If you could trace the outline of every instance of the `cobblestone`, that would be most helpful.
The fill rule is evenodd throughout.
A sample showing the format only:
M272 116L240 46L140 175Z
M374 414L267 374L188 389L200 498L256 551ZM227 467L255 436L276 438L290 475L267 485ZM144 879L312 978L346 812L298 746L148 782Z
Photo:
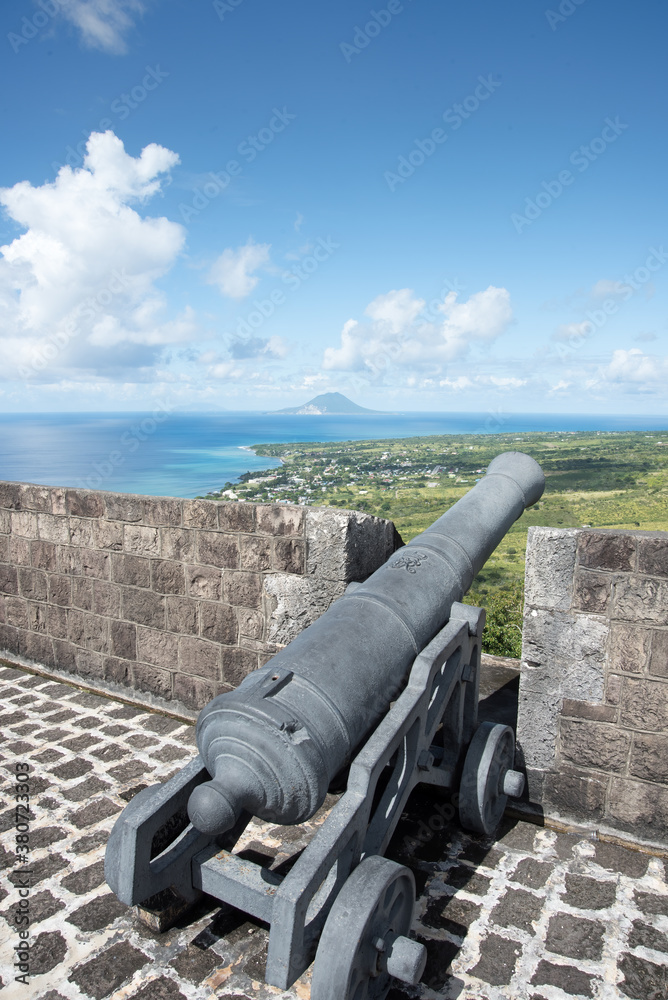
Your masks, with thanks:
M124 804L149 782L163 781L193 757L193 725L146 708L130 706L20 671L0 667L5 704L3 778L12 778L15 759L29 763L35 796L31 804L31 859L32 975L28 988L15 983L11 949L18 933L14 924L21 867L15 860L11 784L4 785L0 817L6 866L0 894L0 973L8 1000L267 1000L309 1000L309 972L286 992L264 985L268 927L207 897L163 935L148 928L110 892L104 880L103 857L109 831ZM576 833L565 833L506 818L495 841L464 834L456 825L444 825L427 790L419 789L411 799L386 854L414 871L418 893L413 932L428 947L429 959L423 983L419 987L395 986L387 1000L668 1000L668 889L665 860ZM279 864L306 845L315 822L302 828L285 828L254 821L244 836L243 847ZM81 732L93 717L97 728Z

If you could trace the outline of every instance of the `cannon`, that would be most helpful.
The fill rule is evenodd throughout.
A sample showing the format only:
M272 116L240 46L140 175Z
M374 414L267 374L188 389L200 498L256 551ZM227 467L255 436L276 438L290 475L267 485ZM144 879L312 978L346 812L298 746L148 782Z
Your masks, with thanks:
M196 733L199 755L169 782L144 789L130 801L112 829L104 860L108 886L128 905L142 904L169 889L187 904L204 892L271 925L265 981L285 990L314 962L311 993L313 1000L383 1000L395 980L418 984L426 963L426 947L409 937L415 899L413 872L383 856L412 789L422 782L457 799L461 826L480 834L493 835L510 797L523 794L523 775L514 769L514 734L510 727L477 720L481 636L485 611L460 603L475 576L516 519L543 494L545 480L538 463L520 452L497 455L480 481L428 529L399 550L364 582L355 583L314 623L231 692L214 698L199 714ZM233 849L253 816L277 824L299 824L309 819L322 805L333 782L346 789L287 875L240 857Z

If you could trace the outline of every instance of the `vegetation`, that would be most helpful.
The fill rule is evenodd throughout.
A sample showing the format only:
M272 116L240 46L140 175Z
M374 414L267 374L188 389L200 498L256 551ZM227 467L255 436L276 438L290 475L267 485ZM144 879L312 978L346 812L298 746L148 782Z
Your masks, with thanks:
M358 509L393 520L405 542L418 535L472 487L495 455L507 450L521 450L533 456L543 467L547 483L543 498L515 523L476 579L466 601L484 605L488 612L484 651L506 655L519 655L524 569L527 529L533 525L668 530L668 433L567 432L517 434L449 435L374 441L257 445L256 454L280 458L283 466L261 474L245 474L237 484L228 483L215 497L270 502L285 502Z

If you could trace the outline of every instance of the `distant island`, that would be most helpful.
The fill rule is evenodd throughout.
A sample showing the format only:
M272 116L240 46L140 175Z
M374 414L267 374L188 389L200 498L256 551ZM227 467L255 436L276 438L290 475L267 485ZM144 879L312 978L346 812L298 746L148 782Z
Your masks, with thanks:
M303 405L279 410L273 412L283 414L318 415L326 414L333 415L360 414L376 414L384 412L365 408L356 404L339 392L331 392L318 395Z

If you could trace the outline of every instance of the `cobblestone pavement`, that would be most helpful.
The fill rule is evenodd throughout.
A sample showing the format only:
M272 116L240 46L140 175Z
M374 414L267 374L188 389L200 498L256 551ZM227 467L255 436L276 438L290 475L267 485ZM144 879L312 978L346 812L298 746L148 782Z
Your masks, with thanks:
M286 993L263 984L268 928L232 910L222 911L207 896L197 910L163 935L150 930L109 892L103 878L103 854L109 830L125 803L144 785L168 778L194 755L193 726L150 709L135 707L18 669L0 667L0 699L3 706L1 819L3 882L0 891L0 969L6 997L19 1000L188 1000L310 997L308 974ZM389 1000L448 998L466 1000L560 1000L571 998L668 1000L668 860L586 837L506 819L496 842L486 841L445 826L432 797L417 790L387 854L414 869L419 894L413 931L428 945L429 959L423 986L393 989ZM20 865L15 854L15 762L28 763L32 806L29 865ZM245 836L245 846L283 860L301 846L308 831L254 823ZM15 981L14 948L20 940L15 922L27 869L30 873L30 979L27 985Z

